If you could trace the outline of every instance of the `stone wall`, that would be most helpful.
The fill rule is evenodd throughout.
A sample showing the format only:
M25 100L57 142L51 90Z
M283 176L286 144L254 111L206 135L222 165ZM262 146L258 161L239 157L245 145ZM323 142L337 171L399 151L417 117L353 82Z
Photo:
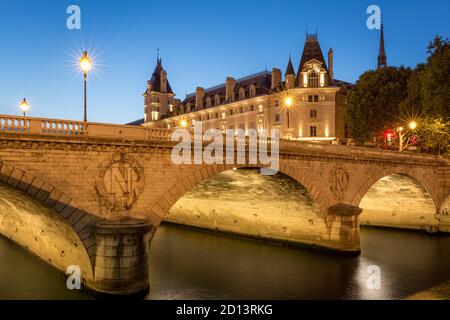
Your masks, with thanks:
M17 243L33 253L43 260L65 273L68 266L75 265L80 267L83 279L86 284L91 285L93 280L93 272L90 260L85 248L79 237L72 228L57 212L50 208L44 206L34 199L23 193L3 185L0 182L0 234Z
M362 200L360 206L363 210L360 219L361 225L390 227L410 229L418 229L430 232L438 231L439 222L436 217L436 209L430 196L426 190L416 181L404 175L391 175L381 179L372 186Z
M165 221L180 224L198 227L215 231L226 232L263 239L301 243L325 244L328 234L323 214L306 189L292 179L280 173L274 176L262 176L258 169L240 169L220 173L196 186L176 203L171 209Z

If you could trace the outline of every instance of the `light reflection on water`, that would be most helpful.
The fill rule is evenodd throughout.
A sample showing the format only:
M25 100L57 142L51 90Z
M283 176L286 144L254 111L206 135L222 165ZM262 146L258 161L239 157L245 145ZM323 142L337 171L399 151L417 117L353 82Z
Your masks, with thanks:
M280 247L262 243L170 227L161 227L152 243L150 261L151 293L147 298L156 299L391 299L400 298L436 285L450 278L450 237L437 237L418 233L373 229L362 229L362 255L353 259L299 249ZM64 277L55 270L6 240L0 237L0 299L88 299L93 297L83 292L66 290ZM368 265L378 265L381 269L381 290L368 290L366 285Z

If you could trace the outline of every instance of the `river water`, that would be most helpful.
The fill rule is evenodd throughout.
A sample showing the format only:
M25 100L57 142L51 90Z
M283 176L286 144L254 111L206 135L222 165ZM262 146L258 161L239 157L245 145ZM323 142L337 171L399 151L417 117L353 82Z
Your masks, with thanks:
M352 258L293 248L281 247L254 241L232 238L196 231L164 226L157 233L152 243L150 261L151 294L146 299L398 299L429 288L450 279L450 236L432 236L420 233L377 229L363 229L361 235L362 255ZM0 299L93 299L88 293L81 291L70 291L66 288L64 276L54 269L4 238L0 238ZM377 265L381 272L381 286L379 290L370 290L367 286L367 267Z

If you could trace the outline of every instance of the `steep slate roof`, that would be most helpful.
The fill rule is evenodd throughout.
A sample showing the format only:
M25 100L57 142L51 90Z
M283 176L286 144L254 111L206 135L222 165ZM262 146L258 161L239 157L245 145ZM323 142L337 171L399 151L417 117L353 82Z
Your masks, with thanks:
M286 75L295 75L295 73L291 58L291 57L289 54L289 59L287 67L285 74Z
M256 96L257 96L269 93L271 86L271 73L267 71L263 71L240 79L236 79L236 84L234 90L235 93L238 93L241 87L248 89L252 84L256 86ZM205 90L204 98L209 97L213 98L216 94L222 97L224 97L226 93L226 83L220 85L206 89ZM190 103L195 105L196 101L196 93L190 93L182 103L185 104Z
M327 64L325 60L319 43L317 34L307 34L302 56L301 59L297 74L296 82L296 86L299 86L300 80L301 72L303 68L304 64L313 59L315 59L321 62L323 67L326 69L327 73L328 83L331 83L331 79L329 76Z
M165 71L162 66L162 59L158 58L156 67L155 67L151 80L150 79L148 83L149 83L151 87L150 91L159 92L161 92L161 79L160 75L162 71ZM167 93L173 94L173 93L172 89L168 80L167 81ZM147 94L149 90L147 88L146 94Z
M139 126L145 123L144 118L137 120L126 124L126 125L135 126Z

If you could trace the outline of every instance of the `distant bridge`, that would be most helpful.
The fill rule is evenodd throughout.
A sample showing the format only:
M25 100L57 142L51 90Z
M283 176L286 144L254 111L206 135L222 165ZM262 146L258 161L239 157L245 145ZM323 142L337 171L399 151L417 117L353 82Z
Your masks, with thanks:
M96 291L112 294L133 294L148 290L148 246L157 228L174 204L195 186L217 173L251 165L174 165L171 160L171 151L176 143L170 141L171 130L96 123L88 123L86 127L83 122L51 119L29 118L0 115L0 233L21 245L64 272L69 265L80 265L85 284ZM295 242L305 242L346 253L360 253L359 230L359 204L372 185L385 176L399 174L411 177L426 189L434 204L438 221L435 231L450 232L450 219L448 215L450 188L450 162L439 156L401 153L392 151L281 140L279 144L280 172L292 178L306 188L320 209L323 224L316 226L317 236L306 241L300 237L288 240Z

